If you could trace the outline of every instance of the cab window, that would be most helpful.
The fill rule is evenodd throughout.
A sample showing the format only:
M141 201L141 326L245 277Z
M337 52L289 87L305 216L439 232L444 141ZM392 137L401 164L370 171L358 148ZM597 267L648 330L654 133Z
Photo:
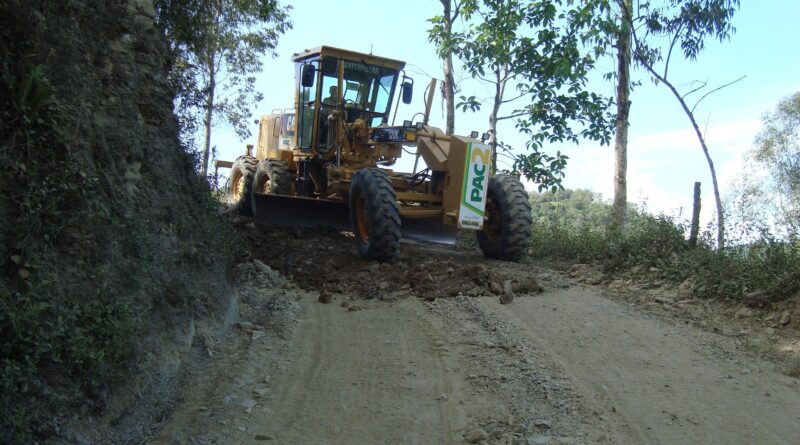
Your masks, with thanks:
M396 84L397 70L355 61L344 61L344 72L345 89L344 94L345 102L351 103L357 107L363 118L369 122L372 127L386 121L391 103L392 94Z
M336 130L333 128L329 128L328 116L334 111L338 101L338 60L333 58L323 58L322 65L321 105L319 119L318 123L317 150L323 153L329 149L329 135Z
M298 81L299 89L298 96L299 100L298 133L298 147L305 150L311 149L313 128L314 112L314 103L317 97L318 81L318 76L315 76L314 82L311 87L305 87ZM300 79L303 63L296 63L296 78ZM307 61L304 63L312 63L315 61Z

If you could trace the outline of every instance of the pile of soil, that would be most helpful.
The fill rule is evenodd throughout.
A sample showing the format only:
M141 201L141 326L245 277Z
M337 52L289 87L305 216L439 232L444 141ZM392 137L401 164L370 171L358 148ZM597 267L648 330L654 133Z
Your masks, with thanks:
M418 244L413 248L407 248L411 241L404 242L396 261L383 263L360 258L350 233L312 229L290 229L273 226L259 226L247 224L244 232L251 255L288 277L303 289L332 293L352 293L365 298L392 299L407 294L412 294L429 300L448 297L536 293L543 289L533 276L516 273L511 269L501 272L478 263L487 261L477 249L443 248L439 245L434 249Z

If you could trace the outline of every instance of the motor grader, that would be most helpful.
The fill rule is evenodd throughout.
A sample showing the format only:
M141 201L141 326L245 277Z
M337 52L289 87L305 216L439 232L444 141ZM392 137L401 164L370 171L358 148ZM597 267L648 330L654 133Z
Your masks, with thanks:
M231 167L228 195L229 203L241 213L254 216L256 221L293 226L331 226L352 231L361 257L389 261L397 255L401 236L432 241L453 241L457 227L476 231L480 247L487 257L510 260L519 259L527 250L532 220L528 196L518 179L507 175L490 176L491 149L473 134L469 137L449 135L427 124L436 83L433 79L426 94L425 111L418 120L406 120L400 125L389 124L393 102L395 117L399 103L410 104L413 92L413 79L405 75L402 61L330 47L324 46L294 54L292 59L296 66L295 107L263 116L259 121L259 134L255 154L249 144L246 154L231 163L222 161L216 164ZM395 172L391 168L403 152L413 150L415 161L412 173ZM421 157L425 168L418 168Z

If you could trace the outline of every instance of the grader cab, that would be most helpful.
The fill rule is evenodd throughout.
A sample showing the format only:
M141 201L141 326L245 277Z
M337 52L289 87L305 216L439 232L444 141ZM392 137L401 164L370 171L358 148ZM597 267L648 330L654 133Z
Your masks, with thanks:
M503 175L490 176L491 148L474 137L451 136L427 124L436 80L429 87L425 110L417 120L404 120L401 125L390 125L392 110L396 116L399 102L411 103L414 80L404 74L402 61L323 46L293 55L296 66L295 108L262 116L255 155L250 148L232 164L228 201L241 213L254 216L256 221L293 226L330 226L352 230L361 256L379 260L389 260L397 256L401 236L434 241L452 241L457 228L475 230L484 255L494 258L516 260L526 252L530 236L531 211L525 190L516 178ZM403 151L415 150L414 170L410 173L394 172L392 168ZM418 168L421 159L425 168Z

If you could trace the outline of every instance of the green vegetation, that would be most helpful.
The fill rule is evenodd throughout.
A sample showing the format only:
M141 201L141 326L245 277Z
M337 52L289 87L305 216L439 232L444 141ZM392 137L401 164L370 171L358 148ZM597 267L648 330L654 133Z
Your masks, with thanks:
M215 119L231 125L242 140L250 136L251 107L262 100L263 94L255 89L256 74L263 70L263 58L265 54L274 57L279 36L293 27L288 14L292 6L284 6L275 0L155 0L156 21L170 46L173 61L169 74L176 91L176 110L181 122L184 144L192 146L201 124L205 133L200 170L201 176L206 176L209 162L211 134Z
M0 196L4 222L12 222L3 226L0 260L5 273L0 285L0 401L4 414L0 420L3 442L26 438L41 414L57 412L63 407L86 402L95 407L107 385L116 380L129 364L133 347L129 336L135 322L127 302L99 291L90 295L59 295L59 283L38 272L46 268L67 228L79 225L101 225L110 223L110 210L104 202L92 199L99 191L98 177L86 175L70 156L66 139L61 130L64 120L63 105L52 97L52 88L43 65L34 65L17 77L5 75L0 90L18 93L4 95L2 145L0 164L11 180L0 183ZM20 403L27 399L34 403Z
M783 237L800 237L800 91L780 101L773 112L765 114L763 118L763 128L756 138L754 147L747 157L746 168L739 176L739 180L729 198L730 218L736 230L742 234L772 231Z
M488 109L489 144L492 148L492 165L497 166L498 147L510 159L514 171L540 184L540 189L556 189L560 186L567 157L559 152L554 155L545 154L542 150L544 143L577 142L583 139L598 141L606 144L610 141L613 124L607 111L611 100L591 90L587 80L602 49L590 42L600 24L593 14L593 7L562 0L526 1L464 0L453 5L452 13L445 1L445 14L430 18L429 40L436 45L439 56L446 59L456 56L471 77L483 83L494 94L487 98L462 95L456 107L464 110L480 111L483 106ZM528 154L515 154L497 138L498 121L512 120L520 133L528 136ZM452 20L460 15L464 21L463 29L452 30Z
M719 251L714 249L714 242L708 230L695 248L690 248L686 239L688 225L665 215L653 216L644 211L629 206L628 213L629 224L624 232L612 230L612 206L601 201L598 196L586 190L563 190L555 193L531 194L531 199L534 218L533 249L535 257L567 261L575 261L600 264L607 272L629 272L641 275L651 275L663 280L679 283L689 280L696 295L703 298L732 298L743 299L752 304L766 304L793 296L800 291L800 239L777 240L766 235L757 240L735 243Z

